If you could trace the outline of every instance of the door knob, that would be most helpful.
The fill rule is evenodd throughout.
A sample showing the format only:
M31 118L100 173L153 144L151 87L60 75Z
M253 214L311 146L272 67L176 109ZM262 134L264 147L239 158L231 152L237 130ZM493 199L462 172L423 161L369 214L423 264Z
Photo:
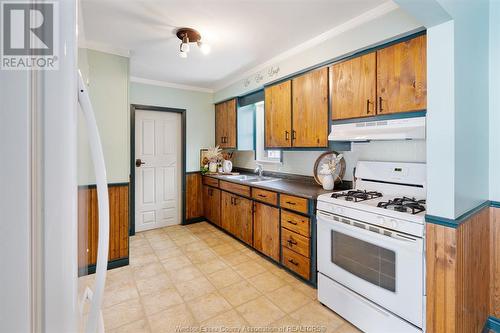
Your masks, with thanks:
M135 165L137 166L135 167L139 167L144 164L146 163L144 162L140 159L136 159Z

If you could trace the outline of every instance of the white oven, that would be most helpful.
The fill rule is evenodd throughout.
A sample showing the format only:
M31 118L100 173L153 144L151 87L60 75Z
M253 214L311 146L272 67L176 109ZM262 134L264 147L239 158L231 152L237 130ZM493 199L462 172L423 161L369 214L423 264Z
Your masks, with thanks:
M362 307L367 304L374 308L380 308L379 312L384 314L385 310L403 319L402 324L412 327L407 321L419 328L423 328L423 306L424 296L423 267L424 263L423 244L423 239L368 223L321 211L317 212L317 246L318 270L320 274L319 289L324 288L326 295L330 295L331 304L326 304L342 315L346 313L355 316L362 316ZM349 299L353 300L351 304L359 304L347 312ZM340 294L345 295L345 300L339 303ZM374 313L367 310L367 314ZM404 329L399 331L413 331ZM363 318L366 323L368 318Z

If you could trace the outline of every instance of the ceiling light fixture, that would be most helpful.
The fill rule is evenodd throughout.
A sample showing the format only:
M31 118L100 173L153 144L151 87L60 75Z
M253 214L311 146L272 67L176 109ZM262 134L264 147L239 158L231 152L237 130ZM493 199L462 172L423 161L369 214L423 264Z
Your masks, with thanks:
M179 52L179 56L182 58L187 58L187 55L190 51L190 43L197 43L198 46L203 54L208 54L210 51L210 46L204 42L201 41L201 36L199 32L194 29L190 28L180 28L176 31L176 35L181 41Z

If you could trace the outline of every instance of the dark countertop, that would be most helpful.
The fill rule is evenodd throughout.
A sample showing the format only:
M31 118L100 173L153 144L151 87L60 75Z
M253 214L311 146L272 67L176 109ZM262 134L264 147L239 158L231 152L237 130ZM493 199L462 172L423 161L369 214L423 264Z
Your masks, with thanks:
M279 180L263 182L261 183L254 183L242 180L229 179L227 176L210 174L205 176L207 176L230 182L246 185L252 187L288 194L306 198L316 200L319 195L332 192L324 190L320 185L310 182L278 178ZM338 191L350 189L350 182L344 182L346 183L336 184L333 191ZM240 173L240 175L254 175L256 174Z

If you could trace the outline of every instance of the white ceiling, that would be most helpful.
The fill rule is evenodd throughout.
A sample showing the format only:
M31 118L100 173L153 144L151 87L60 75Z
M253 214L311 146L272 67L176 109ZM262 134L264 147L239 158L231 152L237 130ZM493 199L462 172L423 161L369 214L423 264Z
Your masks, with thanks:
M87 45L100 45L110 48L130 51L130 75L137 77L186 85L213 89L223 86L235 77L276 56L384 3L387 0L185 0L82 0L84 36ZM187 59L183 59L178 56L179 42L174 33L176 27L191 27L200 31L203 39L211 45L211 54L203 55L197 47L193 47Z

